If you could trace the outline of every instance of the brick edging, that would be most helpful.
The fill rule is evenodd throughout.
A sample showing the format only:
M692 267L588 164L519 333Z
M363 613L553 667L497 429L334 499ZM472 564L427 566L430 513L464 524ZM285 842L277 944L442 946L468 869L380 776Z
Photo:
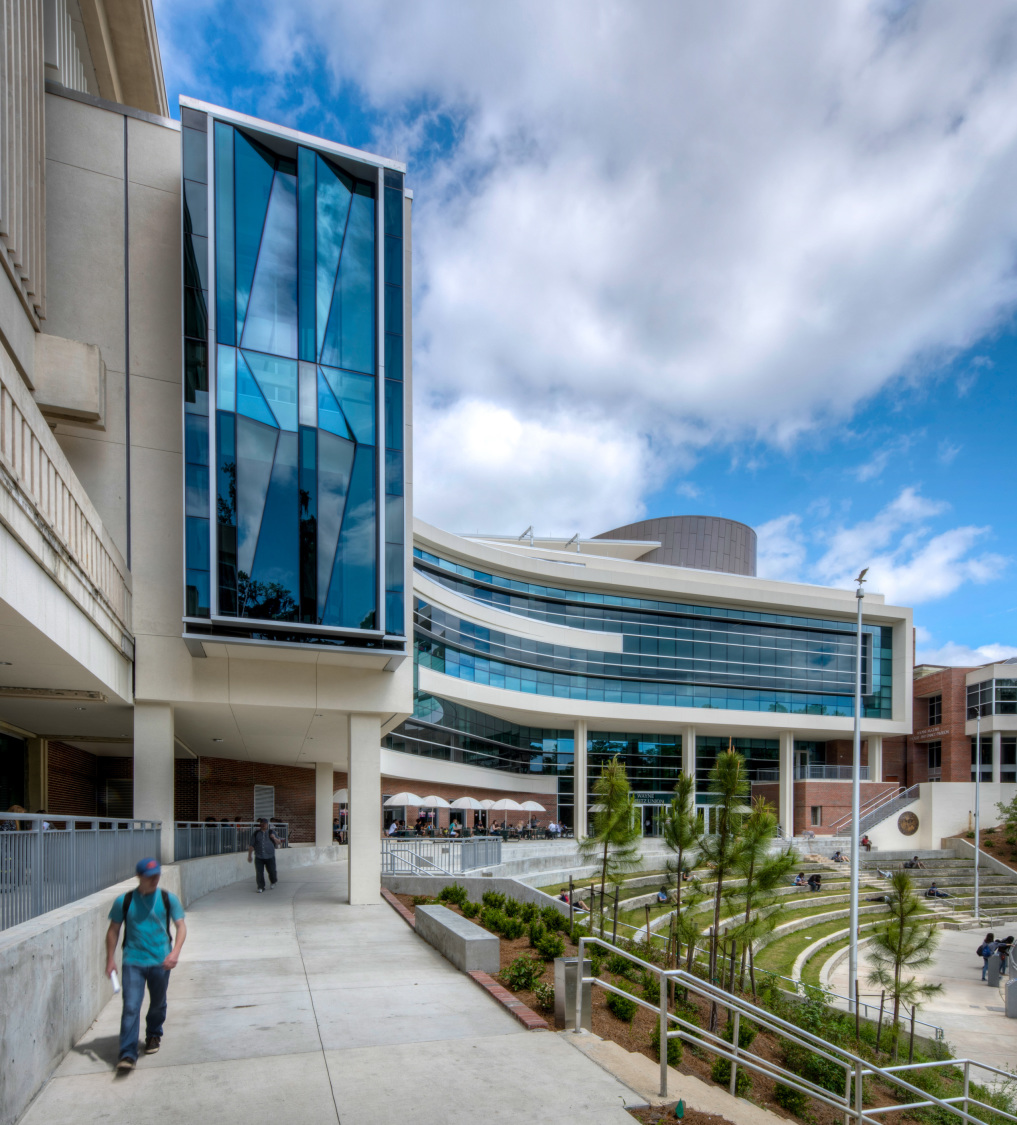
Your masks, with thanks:
M498 983L488 973L476 971L470 971L466 974L504 1007L520 1022L529 1030L548 1030L548 1023L520 1001L516 999L514 995Z
M396 896L383 887L380 892L382 897L403 919L411 928L415 930L415 919L414 914L397 899Z

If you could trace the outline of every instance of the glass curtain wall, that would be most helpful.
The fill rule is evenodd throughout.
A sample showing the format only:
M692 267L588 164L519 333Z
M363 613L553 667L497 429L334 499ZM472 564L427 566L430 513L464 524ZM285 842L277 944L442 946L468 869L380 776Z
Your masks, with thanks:
M389 633L403 633L403 617L402 175L385 189L386 345L390 376L380 388L377 349L377 187L317 150L241 128L184 108L183 121L185 301L185 409L187 493L187 615L208 616L215 601L219 616L369 630L379 627L379 443L383 440L386 522L384 576ZM209 265L214 265L215 339L208 334ZM216 546L215 600L211 596L211 533ZM209 370L215 377L215 417L209 418ZM208 172L212 171L213 222L207 216ZM214 425L215 464L209 465L210 425ZM379 433L380 395L386 404L384 434ZM212 169L208 168L208 130L212 130Z

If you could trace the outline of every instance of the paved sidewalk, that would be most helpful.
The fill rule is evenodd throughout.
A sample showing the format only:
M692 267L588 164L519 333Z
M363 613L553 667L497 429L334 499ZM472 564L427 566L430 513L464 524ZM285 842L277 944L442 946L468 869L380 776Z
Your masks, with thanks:
M630 1090L550 1032L527 1032L483 991L416 936L388 906L348 907L343 865L296 870L274 890L256 896L253 878L198 900L188 911L189 938L171 984L163 1049L124 1078L114 1077L121 999L115 996L22 1118L21 1125L79 1125L84 1120L116 1125L146 1125L171 1119L229 1125L262 1119L314 1125L382 1125L420 1114L447 1125L533 1121L581 1121L586 1125L632 1125L622 1106L639 1101Z

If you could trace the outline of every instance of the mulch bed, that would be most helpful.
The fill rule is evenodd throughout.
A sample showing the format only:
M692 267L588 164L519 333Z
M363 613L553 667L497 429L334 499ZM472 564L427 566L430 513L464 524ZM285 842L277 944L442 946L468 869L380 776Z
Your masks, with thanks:
M1017 849L1006 842L1006 828L1002 825L992 829L982 829L979 834L979 845L984 852L1017 872ZM967 833L960 833L954 838L963 839L968 839ZM974 843L973 834L969 842Z

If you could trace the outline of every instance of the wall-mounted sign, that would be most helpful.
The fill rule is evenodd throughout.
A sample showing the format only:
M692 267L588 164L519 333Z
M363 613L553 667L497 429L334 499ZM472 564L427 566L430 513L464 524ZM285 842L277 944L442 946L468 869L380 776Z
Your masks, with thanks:
M919 819L915 813L911 811L906 811L901 814L897 821L898 829L902 835L911 836L915 834L919 827Z
M912 737L912 741L916 742L935 741L940 740L950 735L950 729L938 726L923 729L916 732Z

